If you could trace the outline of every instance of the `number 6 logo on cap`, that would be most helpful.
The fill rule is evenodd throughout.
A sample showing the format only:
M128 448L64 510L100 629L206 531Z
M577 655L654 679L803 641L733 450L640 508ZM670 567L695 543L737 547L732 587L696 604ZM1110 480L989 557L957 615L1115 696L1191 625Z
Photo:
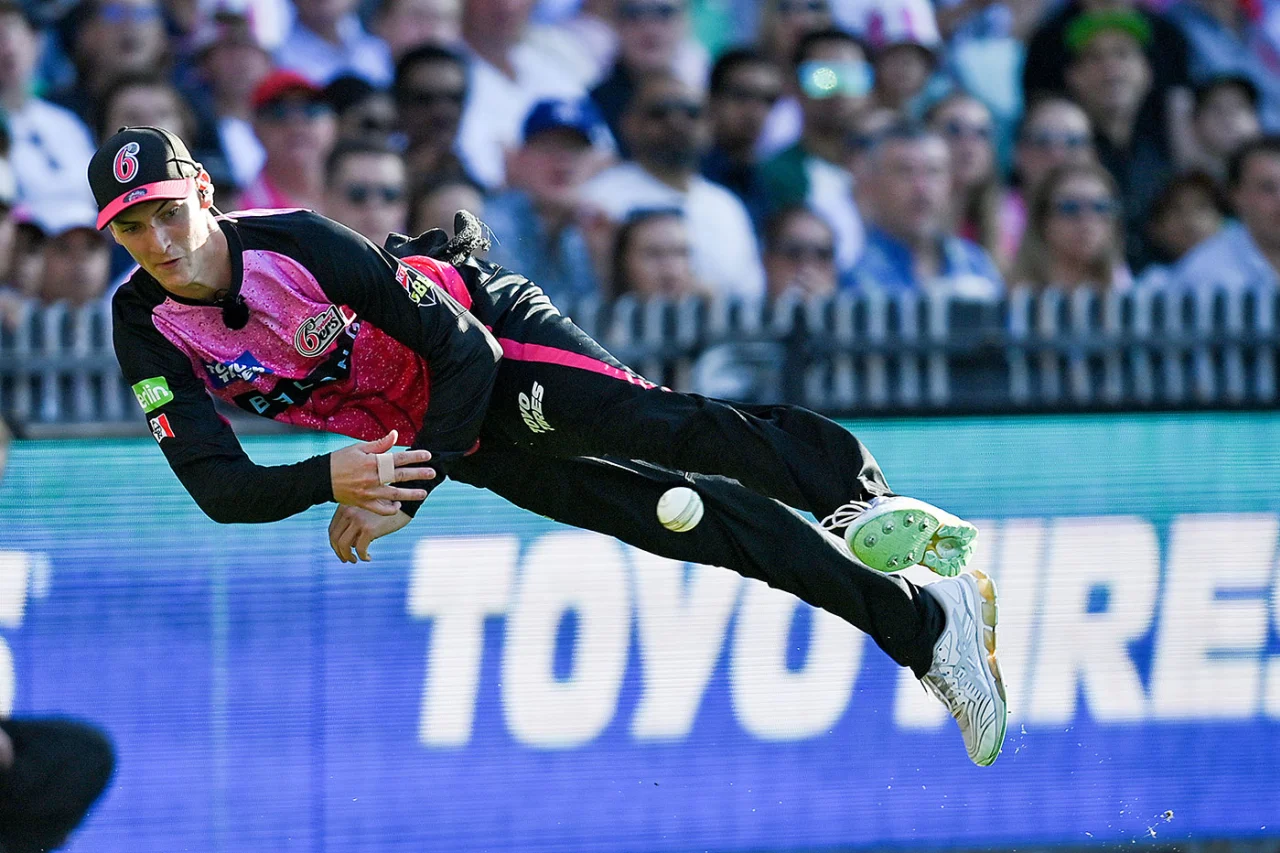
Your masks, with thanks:
M113 164L114 177L121 183L127 183L136 175L139 165L137 158L140 148L139 144L134 140L121 147L114 159Z

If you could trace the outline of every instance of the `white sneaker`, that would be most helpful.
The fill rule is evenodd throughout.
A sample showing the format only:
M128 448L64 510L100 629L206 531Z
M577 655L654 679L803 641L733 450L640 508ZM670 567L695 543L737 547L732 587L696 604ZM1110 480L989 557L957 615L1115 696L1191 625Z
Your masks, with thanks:
M828 531L843 527L846 544L857 559L868 567L884 572L895 572L920 563L943 577L955 576L963 570L971 556L978 531L974 525L923 501L903 496L876 497L869 503L852 502L839 508L821 523Z
M1006 732L1007 718L1006 696L995 655L995 632L997 620L996 588L994 582L981 572L975 571L928 585L922 589L940 602L946 616L946 625L935 647L932 667L922 680L925 687L945 704L960 728L969 757L978 766L991 765L1000 753Z

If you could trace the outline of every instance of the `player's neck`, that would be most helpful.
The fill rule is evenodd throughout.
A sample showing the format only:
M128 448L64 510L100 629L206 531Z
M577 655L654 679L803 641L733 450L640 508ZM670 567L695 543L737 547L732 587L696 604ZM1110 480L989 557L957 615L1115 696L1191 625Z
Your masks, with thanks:
M201 300L215 301L221 293L228 291L231 285L231 266L228 241L221 228L215 226L208 239L196 253L196 276L188 286L188 295Z

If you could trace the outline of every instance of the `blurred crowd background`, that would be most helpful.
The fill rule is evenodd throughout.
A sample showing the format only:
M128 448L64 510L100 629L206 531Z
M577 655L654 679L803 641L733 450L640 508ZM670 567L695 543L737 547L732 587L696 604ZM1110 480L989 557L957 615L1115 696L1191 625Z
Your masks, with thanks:
M555 299L707 295L771 299L790 291L808 296L870 290L942 292L973 300L1000 300L1012 287L1086 289L1273 287L1280 259L1280 1L1268 0L750 0L0 0L0 315L12 325L27 305L87 305L108 296L132 267L127 256L97 229L84 169L96 144L122 125L155 124L180 134L214 177L219 209L307 207L321 212L374 239L448 224L459 207L477 212L494 231L491 259L529 275Z

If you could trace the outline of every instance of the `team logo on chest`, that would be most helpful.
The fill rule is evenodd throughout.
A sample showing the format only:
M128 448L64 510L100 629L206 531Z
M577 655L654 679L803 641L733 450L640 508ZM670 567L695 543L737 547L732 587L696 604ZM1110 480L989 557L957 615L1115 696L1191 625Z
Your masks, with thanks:
M331 305L323 312L304 321L295 332L294 341L296 351L304 357L314 357L320 355L334 342L347 324L337 305Z

